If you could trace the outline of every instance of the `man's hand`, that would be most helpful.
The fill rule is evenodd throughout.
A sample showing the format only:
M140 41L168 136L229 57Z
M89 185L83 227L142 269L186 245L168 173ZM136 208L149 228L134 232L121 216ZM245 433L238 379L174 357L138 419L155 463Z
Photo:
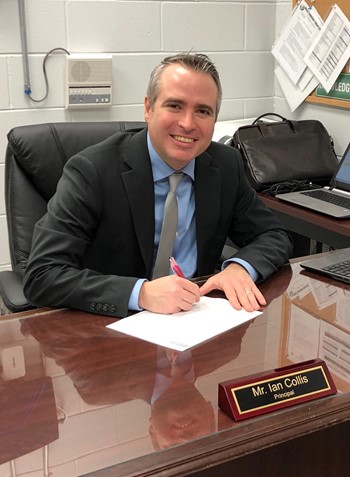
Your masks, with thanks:
M227 298L233 307L238 310L243 308L249 312L261 309L262 306L266 305L266 301L264 297L253 281L248 272L242 266L237 263L231 263L221 272L209 278L205 284L200 289L200 293L202 296L207 294L213 290L220 290L224 292Z
M144 282L141 288L139 296L139 306L143 309L158 313L169 314L175 313L181 311L187 311L191 309L194 303L198 302L200 299L200 293L198 285L195 284L184 278L173 276L168 276L150 281Z

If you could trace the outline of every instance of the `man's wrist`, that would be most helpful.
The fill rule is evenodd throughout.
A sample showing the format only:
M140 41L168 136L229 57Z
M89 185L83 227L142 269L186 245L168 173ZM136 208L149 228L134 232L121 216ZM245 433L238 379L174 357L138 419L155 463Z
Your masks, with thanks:
M230 258L232 259L225 260L222 265L222 270L224 270L228 265L232 263L236 263L243 267L249 274L254 282L258 281L259 275L259 274L256 269L252 266L246 261L242 259L238 258Z
M139 279L135 284L129 298L128 309L134 311L141 311L144 309L140 307L139 300L140 291L142 286L147 279Z

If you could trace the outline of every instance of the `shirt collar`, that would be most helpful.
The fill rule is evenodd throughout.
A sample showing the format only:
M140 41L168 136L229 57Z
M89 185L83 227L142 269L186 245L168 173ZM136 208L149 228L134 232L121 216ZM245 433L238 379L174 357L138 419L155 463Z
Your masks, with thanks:
M175 171L163 161L155 150L152 144L148 132L147 137L148 150L150 157L153 174L154 182L164 179L170 175ZM180 171L190 176L192 180L194 180L194 176L195 158L183 168Z

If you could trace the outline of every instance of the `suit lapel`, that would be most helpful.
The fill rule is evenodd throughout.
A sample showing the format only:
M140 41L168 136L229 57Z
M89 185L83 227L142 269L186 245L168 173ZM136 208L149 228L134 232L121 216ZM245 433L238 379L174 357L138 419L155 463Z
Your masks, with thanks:
M211 157L206 151L196 159L195 176L196 227L197 241L197 269L199 273L203 268L203 266L206 261L206 253L210 248L210 242L217 228L220 212L220 191L221 185L219 169L211 165Z
M130 169L122 174L122 178L128 198L134 223L135 231L145 265L146 271L146 277L151 275L154 247L154 188L152 171L147 148L146 133L145 129L133 137L130 149L131 153L125 156L124 160Z

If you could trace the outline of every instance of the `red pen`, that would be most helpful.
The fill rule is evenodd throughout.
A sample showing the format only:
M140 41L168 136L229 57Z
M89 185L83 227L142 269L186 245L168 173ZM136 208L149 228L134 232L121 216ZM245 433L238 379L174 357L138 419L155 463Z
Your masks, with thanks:
M177 263L173 257L170 257L169 259L171 267L171 268L174 273L175 274L180 277L185 278L185 276L180 267Z

